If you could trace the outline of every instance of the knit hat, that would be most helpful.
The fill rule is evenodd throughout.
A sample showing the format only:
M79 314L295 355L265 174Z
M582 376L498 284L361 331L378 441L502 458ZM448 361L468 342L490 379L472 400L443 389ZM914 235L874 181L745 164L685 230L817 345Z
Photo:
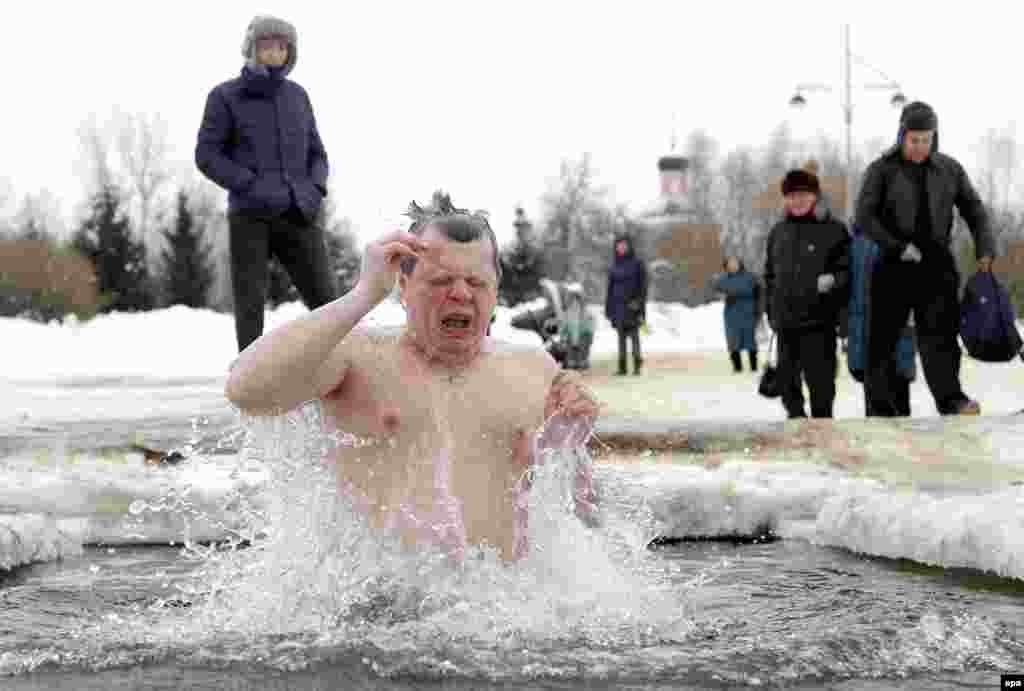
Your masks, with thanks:
M276 38L286 41L288 49L288 57L281 71L282 76L287 76L295 66L297 59L297 32L293 25L282 19L268 15L258 15L251 20L247 28L241 50L242 55L250 65L255 62L256 42L261 39L271 39Z
M816 195L820 195L820 184L817 176L805 170L799 169L795 169L788 172L783 179L781 187L783 196L799 191L810 192Z

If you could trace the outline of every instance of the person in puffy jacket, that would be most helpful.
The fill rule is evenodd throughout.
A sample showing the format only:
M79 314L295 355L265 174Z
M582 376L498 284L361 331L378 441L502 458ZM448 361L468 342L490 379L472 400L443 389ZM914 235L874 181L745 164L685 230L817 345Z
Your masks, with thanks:
M323 228L318 220L322 201L327 194L328 158L317 128L311 101L304 88L288 78L297 61L297 32L290 23L272 16L256 16L248 25L241 50L246 61L239 76L215 86L208 94L195 148L195 164L206 177L228 191L228 214L232 280L237 344L240 352L262 334L268 279L268 259L277 256L309 310L336 298L335 280L331 271Z
M639 331L646 318L646 305L648 282L647 268L643 260L636 255L632 240L627 234L615 237L613 259L609 271L605 309L605 315L618 334L618 375L627 375L627 339L631 341L635 376L641 374L642 360Z
M815 175L799 169L788 172L781 183L786 216L771 229L767 244L764 274L769 322L778 337L778 373L782 386L782 402L789 418L805 418L803 387L805 379L810 394L811 416L821 418L832 417L836 389L837 361L837 328L840 311L847 301L848 287L849 236L845 225L829 213L819 216L815 211L820 185Z

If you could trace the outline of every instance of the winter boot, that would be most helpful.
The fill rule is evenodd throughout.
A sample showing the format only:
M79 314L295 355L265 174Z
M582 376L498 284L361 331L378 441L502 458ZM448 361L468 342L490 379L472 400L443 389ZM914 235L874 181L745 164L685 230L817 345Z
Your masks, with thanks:
M730 351L730 357L732 364L734 373L740 373L742 369L741 353L738 351Z

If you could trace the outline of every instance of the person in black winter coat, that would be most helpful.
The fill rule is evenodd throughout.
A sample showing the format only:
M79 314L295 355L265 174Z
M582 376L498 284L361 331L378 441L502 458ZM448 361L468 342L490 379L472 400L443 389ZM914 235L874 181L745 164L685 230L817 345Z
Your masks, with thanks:
M642 259L636 256L631 238L625 235L615 237L613 261L609 269L605 315L618 334L618 375L627 375L627 339L631 341L635 376L640 374L643 360L640 346L639 329L646 319L646 307L648 280L647 269Z
M764 276L769 321L778 338L778 372L782 386L782 401L789 418L806 417L802 387L805 379L810 393L811 415L818 418L832 418L837 373L836 334L840 311L847 301L848 289L849 236L846 227L829 213L816 214L816 204L820 186L817 176L802 170L792 170L785 176L782 185L786 217L771 229L767 244Z
M950 246L954 205L973 235L979 270L988 271L996 251L985 208L959 161L938 151L938 119L933 109L923 102L913 102L902 110L897 144L868 166L857 203L856 224L879 246L880 256L871 278L866 387L878 415L899 415L895 394L889 392L891 355L912 312L925 378L940 414L980 414L980 405L962 391L960 379L961 348L958 342L959 324L959 273Z
M246 61L239 77L219 84L209 92L197 140L194 160L202 174L227 191L232 281L237 343L240 352L262 334L268 278L268 260L273 255L279 259L308 308L314 309L336 298L335 280L330 269L324 234L317 220L322 202L327 193L328 158L317 129L311 101L304 88L287 78L297 61L297 32L290 23L272 16L257 16L249 23L241 49Z

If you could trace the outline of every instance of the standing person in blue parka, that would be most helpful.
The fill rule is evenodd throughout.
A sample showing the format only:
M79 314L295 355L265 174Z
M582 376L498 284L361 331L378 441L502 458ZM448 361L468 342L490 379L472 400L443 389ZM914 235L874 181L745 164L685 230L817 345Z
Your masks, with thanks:
M757 350L755 336L756 314L756 280L736 256L728 256L723 263L723 272L716 275L714 282L715 290L725 294L724 323L727 346L735 373L742 372L742 351L747 351L751 371L757 371Z
M309 310L336 299L336 286L330 267L323 229L317 218L327 190L328 157L318 132L311 101L303 87L287 78L297 61L297 32L291 24L273 16L257 16L248 25L241 50L245 60L240 76L217 85L208 95L195 151L196 166L209 179L227 191L232 282L237 343L240 352L262 334L268 279L268 259L277 256Z
M850 294L848 308L848 339L847 364L850 374L859 382L865 385L865 374L869 369L866 362L870 305L870 284L871 276L879 260L879 249L877 244L855 225L852 227L850 251ZM891 398L882 408L898 416L911 416L910 385L916 378L916 352L913 326L907 324L901 333L887 365L886 384L884 389ZM865 386L865 416L877 416L878 401L872 402L869 387Z

